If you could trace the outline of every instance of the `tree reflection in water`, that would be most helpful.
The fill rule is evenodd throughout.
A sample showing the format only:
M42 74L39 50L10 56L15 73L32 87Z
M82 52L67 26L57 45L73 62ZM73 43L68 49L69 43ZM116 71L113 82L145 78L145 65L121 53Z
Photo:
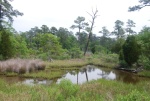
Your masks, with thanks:
M114 80L121 81L127 83L134 83L134 84L141 81L145 80L145 78L141 78L136 75L135 75L131 73L121 71L112 69L103 68L90 65L88 65L83 67L79 70L74 70L66 71L66 74L62 75L62 77L61 78L57 78L49 80L45 79L41 79L35 78L36 79L29 78L13 77L0 76L0 79L4 79L4 81L8 82L10 84L19 82L22 83L31 85L40 84L49 85L55 83L53 84L58 83L63 79L68 79L72 81L73 83L77 84L81 84L85 82L87 82L93 80L101 79ZM150 80L150 79L146 79L146 80ZM63 70L62 72L64 72Z

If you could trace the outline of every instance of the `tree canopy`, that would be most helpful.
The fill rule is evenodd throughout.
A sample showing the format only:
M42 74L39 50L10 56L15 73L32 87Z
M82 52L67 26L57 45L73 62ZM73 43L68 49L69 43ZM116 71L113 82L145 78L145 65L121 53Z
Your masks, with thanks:
M9 3L14 0L0 0L0 27L4 26L6 24L2 24L6 19L6 22L12 23L13 22L13 18L14 16L17 17L18 15L21 16L24 14L18 11L19 10L14 10L11 4Z
M129 66L132 66L132 64L138 61L141 51L140 53L140 45L138 44L135 36L128 36L126 41L125 42L123 46L123 52L125 61L127 62Z
M136 11L141 9L147 6L150 6L150 0L139 0L140 5L139 3L139 5L136 5L128 8L130 9L128 11L132 12L130 11Z

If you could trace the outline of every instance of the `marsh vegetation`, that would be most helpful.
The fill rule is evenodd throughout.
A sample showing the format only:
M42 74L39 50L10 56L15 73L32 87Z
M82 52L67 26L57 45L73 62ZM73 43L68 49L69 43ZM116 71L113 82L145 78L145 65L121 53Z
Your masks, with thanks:
M74 23L71 27L73 29L78 29L79 30L75 33L66 28L62 27L57 28L53 26L50 28L46 25L42 25L40 28L36 26L25 32L16 32L14 28L12 28L13 17L19 16L24 14L16 10L14 10L10 2L14 0L1 0L0 5L0 100L3 101L149 101L150 99L150 70L150 27L146 26L137 33L132 29L135 25L134 21L129 19L126 23L126 28L124 22L120 20L116 20L112 31L109 31L105 26L97 33L93 33L94 24L98 15L98 9L94 10L93 8L91 13L88 12L91 18L92 18L90 22L86 22L85 17L78 16ZM134 6L129 8L129 11L133 11L142 9L144 7L149 6L150 1L146 0L140 0L141 5ZM137 70L139 66L142 67L142 71L134 73L135 74L124 71L114 70L115 67L120 68L124 68L121 70L128 70L135 69ZM96 36L100 33L101 36Z
M33 60L35 59L32 60L28 59L11 59L4 61L0 61L0 73L4 74L7 73L14 73L21 74L33 72L40 70L44 70L46 65L43 61L37 59Z

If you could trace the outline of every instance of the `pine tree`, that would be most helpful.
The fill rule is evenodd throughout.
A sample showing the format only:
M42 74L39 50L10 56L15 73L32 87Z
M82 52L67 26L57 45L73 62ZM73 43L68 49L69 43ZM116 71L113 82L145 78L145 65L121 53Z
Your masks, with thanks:
M12 51L13 47L12 49L11 36L10 38L11 34L9 31L3 30L1 32L1 39L0 48L1 46L0 50L0 54L1 54L3 59L7 59L12 57L13 55L13 49Z
M137 62L137 61L139 58L141 52L140 51L140 47L137 42L135 36L131 35L133 36L128 36L126 41L123 46L123 52L125 61L127 62L129 66L132 66L133 63Z

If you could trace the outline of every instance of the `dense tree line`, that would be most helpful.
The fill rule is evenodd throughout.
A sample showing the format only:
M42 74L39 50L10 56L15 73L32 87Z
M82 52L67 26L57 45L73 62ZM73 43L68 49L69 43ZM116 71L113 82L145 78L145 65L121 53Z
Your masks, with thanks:
M133 29L134 26L135 28L135 22L129 19L126 23L126 27L124 22L117 19L114 23L114 29L113 31L109 31L105 26L101 28L99 32L102 35L97 37L98 33L93 33L92 31L94 22L93 20L93 24L91 20L91 24L90 28L88 22L85 22L85 18L80 16L75 20L74 19L74 24L70 27L73 29L77 28L79 30L75 33L74 33L66 28L61 27L57 29L57 28L53 26L50 28L46 25L42 25L40 28L36 26L28 31L24 32L16 33L11 26L10 24L10 26L6 28L4 24L1 23L5 21L1 18L5 17L9 19L11 21L13 21L12 17L8 17L11 16L23 15L19 11L13 10L13 8L10 9L9 6L10 5L8 1L4 0L2 4L0 6L1 8L6 6L7 11L5 11L6 16L2 16L4 12L2 8L1 10L1 15L0 22L1 26L0 35L0 58L1 60L5 59L18 57L23 58L38 58L46 60L57 59L63 59L78 58L82 57L85 52L86 51L90 52L93 54L97 54L102 53L106 54L113 53L119 54L120 64L127 64L130 66L135 63L139 63L143 65L147 68L149 68L150 64L150 39L149 41L150 33L150 27L145 27L140 31L142 32L136 33ZM95 20L96 15L98 11L95 11L92 16L91 14L92 20L94 19ZM133 6L133 8L129 10L131 10L135 9ZM148 6L148 3L144 5ZM2 6L4 4L8 4L4 6Z

